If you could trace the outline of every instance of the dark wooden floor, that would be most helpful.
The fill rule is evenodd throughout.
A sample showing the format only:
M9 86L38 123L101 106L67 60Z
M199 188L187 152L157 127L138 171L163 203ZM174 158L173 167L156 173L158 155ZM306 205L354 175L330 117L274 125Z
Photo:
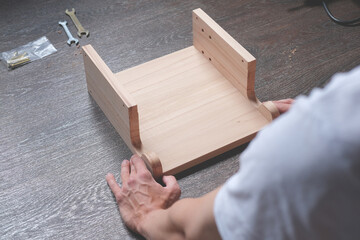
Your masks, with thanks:
M80 40L81 45L91 43L111 69L116 72L183 48L192 45L191 10L200 7L206 12L257 58L256 93L260 101L286 98L308 93L315 87L323 87L335 72L349 70L360 64L360 27L340 27L329 20L321 6L311 1L282 0L206 1L131 1L92 0L86 1L24 0L22 1L0 1L0 52L9 50L46 35L59 52L12 71L7 71L2 64L0 68L0 239L127 239L140 238L127 230L122 223L113 197L105 181L105 174L109 172L119 173L121 160L132 155L124 143L96 104L87 93L82 57L78 48L66 46L67 37L56 22L66 19L74 36L76 31L71 21L64 13L65 9L74 7L81 22L91 33L89 38ZM181 197L197 197L224 183L238 168L238 156L245 149L245 145L177 176L183 192ZM336 15L346 18L358 17L360 11L356 1L333 1L330 5Z

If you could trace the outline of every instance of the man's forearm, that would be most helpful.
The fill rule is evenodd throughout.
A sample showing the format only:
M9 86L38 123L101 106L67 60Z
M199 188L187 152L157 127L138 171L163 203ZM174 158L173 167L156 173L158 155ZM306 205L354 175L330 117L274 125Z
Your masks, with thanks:
M139 227L138 231L148 239L220 239L217 229L213 213L214 200L219 189L217 189L200 198L188 199L182 199L173 204L170 208L163 210L157 210L148 214Z

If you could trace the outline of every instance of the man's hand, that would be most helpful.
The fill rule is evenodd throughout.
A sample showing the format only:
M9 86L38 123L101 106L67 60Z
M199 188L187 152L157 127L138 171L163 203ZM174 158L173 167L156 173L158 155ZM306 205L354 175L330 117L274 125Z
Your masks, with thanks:
M121 172L122 188L118 185L113 175L109 173L106 177L107 182L115 197L119 207L120 213L126 225L135 232L139 232L142 222L147 215L154 210L165 209L169 207L180 198L181 191L175 177L171 176L163 176L163 182L167 186L163 187L155 181L142 159L138 155L133 155L130 160L123 160L121 168Z
M273 101L273 102L277 108L280 114L287 112L290 108L294 102L294 100L289 98L290 99L286 99L275 101Z
M194 239L221 239L217 229L213 212L214 201L219 188L214 190L200 198L178 200L181 193L179 186L176 180L173 176L163 176L163 182L167 186L163 187L155 181L142 159L138 155L133 155L130 161L124 160L121 167L121 173L122 187L119 186L112 174L107 174L106 179L116 199L122 217L126 225L134 231L139 233L148 238L161 239L182 239L186 237ZM281 114L286 112L294 101L293 99L285 99L273 102Z

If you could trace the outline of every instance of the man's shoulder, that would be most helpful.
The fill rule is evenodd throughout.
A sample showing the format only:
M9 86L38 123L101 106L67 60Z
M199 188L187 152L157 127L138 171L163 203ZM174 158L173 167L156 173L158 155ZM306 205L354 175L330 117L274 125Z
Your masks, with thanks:
M360 132L360 110L357 106L360 96L360 67L350 72L335 75L329 84L323 89L316 89L307 97L300 97L291 109L261 131L241 156L240 171L226 182L216 198L214 210L216 222L220 232L224 238L235 239L245 238L250 239L282 239L286 238L309 239L340 239L358 235L360 230L355 223L359 223L360 209L357 204L360 200L359 187L360 174L359 170Z

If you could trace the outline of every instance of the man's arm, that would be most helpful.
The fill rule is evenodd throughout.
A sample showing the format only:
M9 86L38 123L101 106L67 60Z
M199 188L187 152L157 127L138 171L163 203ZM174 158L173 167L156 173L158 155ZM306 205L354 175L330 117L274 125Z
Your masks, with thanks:
M134 155L129 162L127 159L122 162L121 171L122 187L119 186L112 174L107 174L106 179L115 197L119 207L120 213L126 225L134 231L139 233L149 239L220 239L213 212L214 201L219 188L199 198L178 200L180 196L181 192L176 180L173 176L164 176L163 181L166 186L162 186L155 181L142 160L139 156ZM281 114L289 110L294 101L293 99L273 101Z
M199 198L189 199L183 199L176 202L169 208L165 210L157 210L150 213L147 217L140 231L140 233L148 239L221 239L217 229L214 217L213 210L214 201L219 188ZM154 219L158 219L155 222Z
M130 161L124 160L121 168L122 188L117 184L113 175L109 173L106 177L108 183L116 198L121 215L126 225L134 231L139 233L149 239L220 239L217 229L213 213L214 200L218 189L215 190L199 198L193 199L184 199L177 201L180 196L180 189L174 177L170 176L163 177L163 181L167 186L163 187L154 180L140 157L135 154Z

